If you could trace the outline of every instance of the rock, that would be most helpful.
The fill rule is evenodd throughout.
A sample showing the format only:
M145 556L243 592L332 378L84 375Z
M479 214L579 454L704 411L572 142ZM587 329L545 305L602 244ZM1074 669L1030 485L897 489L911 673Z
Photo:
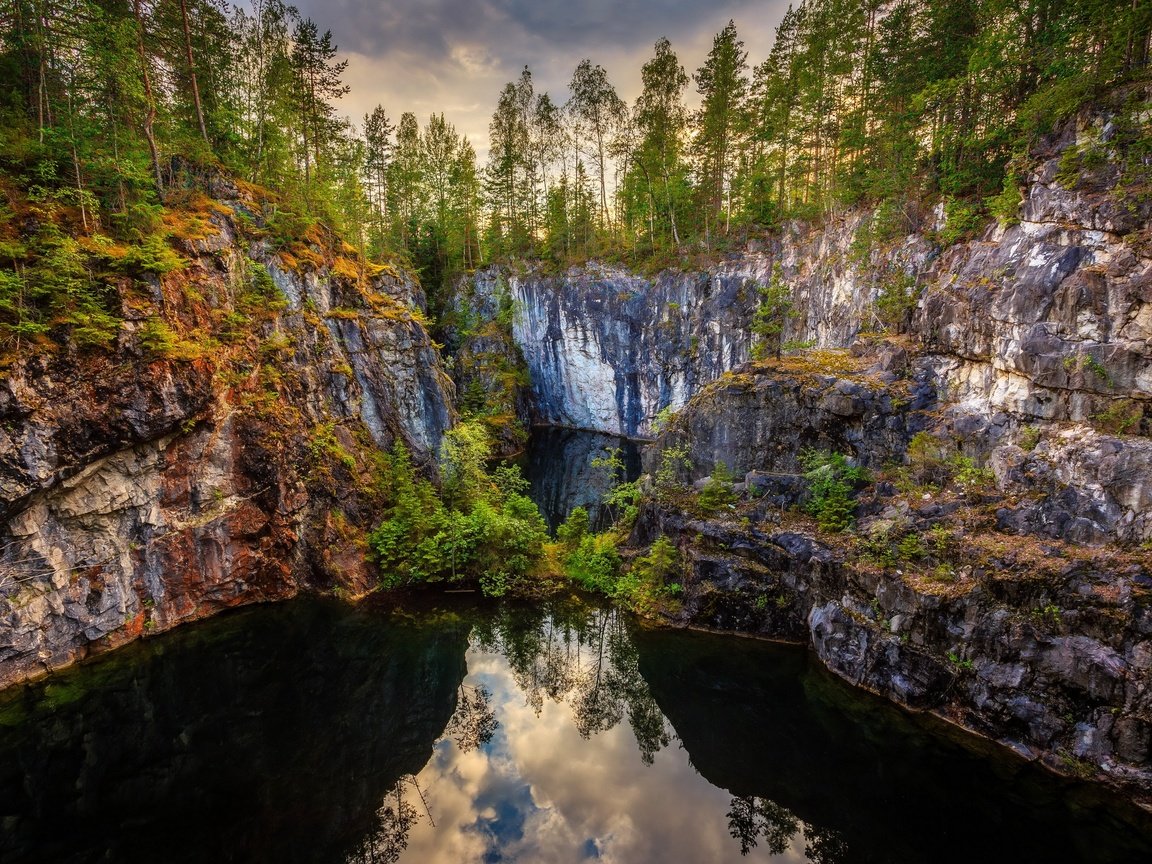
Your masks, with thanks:
M62 667L92 653L237 605L285 598L312 587L338 585L351 594L363 593L376 581L365 563L361 539L376 516L365 492L371 487L369 462L376 451L403 441L417 462L431 468L441 437L455 419L451 387L427 332L405 309L417 297L413 277L386 271L360 287L326 270L298 273L240 242L229 217L216 215L217 235L189 246L188 276L215 307L186 308L160 297L182 324L211 332L219 314L233 311L233 286L245 283L249 255L260 256L282 296L284 308L263 312L254 338L265 338L272 377L261 381L261 367L229 368L211 354L189 360L144 355L132 337L123 339L115 354L42 352L19 359L0 380L0 687ZM342 455L327 466L315 444L318 429ZM236 195L235 187L217 184L216 191Z

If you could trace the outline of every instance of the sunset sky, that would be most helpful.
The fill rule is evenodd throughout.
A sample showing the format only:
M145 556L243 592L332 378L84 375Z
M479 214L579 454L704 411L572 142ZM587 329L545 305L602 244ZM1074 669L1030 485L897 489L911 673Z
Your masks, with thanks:
M640 67L651 55L655 40L667 35L689 75L702 63L717 32L732 18L754 65L768 53L775 27L787 6L787 0L720 0L690 4L679 0L590 0L390 0L298 0L297 7L324 29L330 29L343 57L350 61L345 80L353 89L340 106L358 126L371 107L381 103L394 123L403 111L413 111L423 125L431 113L441 111L472 141L482 162L486 157L488 124L501 88L528 64L538 90L547 90L559 104L567 100L567 84L577 63L586 57L604 66L621 96L631 104L640 91ZM688 99L692 102L694 85L689 86Z

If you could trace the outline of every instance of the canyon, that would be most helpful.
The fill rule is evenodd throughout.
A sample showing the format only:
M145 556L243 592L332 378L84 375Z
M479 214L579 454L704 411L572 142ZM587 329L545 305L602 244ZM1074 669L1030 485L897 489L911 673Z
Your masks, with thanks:
M602 261L553 272L533 263L483 268L458 283L455 304L473 316L448 361L427 333L422 292L403 267L350 268L336 241L318 237L287 255L247 229L246 193L219 176L207 185L211 229L182 245L185 268L122 290L123 330L111 354L41 353L17 359L0 383L0 687L25 681L119 645L231 607L320 590L358 597L375 584L363 539L374 518L370 471L374 455L400 442L431 473L441 437L456 419L456 392L502 386L519 421L652 439L643 456L650 475L671 451L687 454L680 478L689 490L723 462L748 500L732 513L701 514L688 491L646 502L630 538L637 548L670 536L686 563L682 598L670 622L807 643L835 674L914 709L930 711L1064 773L1100 779L1152 801L1152 411L1152 199L1132 191L1116 141L1116 118L1105 111L1084 114L1037 145L1015 215L956 235L946 205L926 206L908 231L881 230L884 215L868 209L834 213L819 223L794 222L704 264L645 275ZM912 492L885 481L861 491L854 536L818 531L805 515L804 451L839 451L875 474L909 463L910 446L923 435L987 474L969 487L922 483ZM241 334L215 352L158 353L148 347L145 321L157 318L224 336L229 312L248 319ZM869 560L853 536L880 544L937 530L949 538L939 574L910 561ZM758 358L752 324L762 287L775 281L790 291L781 358ZM895 299L899 315L880 314L883 299ZM495 381L491 368L516 371Z

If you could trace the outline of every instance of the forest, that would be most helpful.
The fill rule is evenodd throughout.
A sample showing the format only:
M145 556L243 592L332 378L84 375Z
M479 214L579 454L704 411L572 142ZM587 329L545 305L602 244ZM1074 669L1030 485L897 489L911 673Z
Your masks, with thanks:
M33 337L50 320L77 319L93 343L101 340L99 292L85 276L84 256L127 246L142 268L165 268L164 213L186 203L203 171L224 170L271 202L263 215L273 240L300 236L317 223L344 237L367 259L401 258L416 267L432 294L452 276L494 260L529 257L563 264L599 256L676 265L685 255L712 254L789 219L825 219L856 205L875 207L874 235L895 237L914 228L928 206L943 202L953 232L975 227L987 216L1014 213L1027 150L1037 136L1093 98L1148 73L1152 6L1147 0L809 0L787 11L771 45L746 47L732 21L716 37L701 65L690 73L667 39L660 39L642 69L643 90L632 105L619 96L606 69L589 59L578 63L566 94L539 93L528 68L496 94L486 165L444 114L391 116L383 105L357 121L339 115L346 66L330 33L280 0L256 0L240 8L218 0L8 0L0 14L0 256L0 328L7 340Z

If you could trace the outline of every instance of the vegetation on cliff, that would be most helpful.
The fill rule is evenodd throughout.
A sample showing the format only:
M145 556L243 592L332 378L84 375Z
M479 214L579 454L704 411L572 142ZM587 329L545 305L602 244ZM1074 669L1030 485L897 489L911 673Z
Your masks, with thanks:
M1009 214L1017 206L1016 174L1033 136L1095 95L1147 74L1152 15L1148 4L1085 0L856 2L809 0L788 11L755 69L733 23L718 33L704 62L690 77L666 38L642 68L643 91L631 107L618 96L605 70L588 59L576 66L566 101L536 91L529 69L500 92L491 124L489 164L481 169L472 146L440 112L422 123L411 113L392 121L379 106L358 127L339 117L334 102L349 90L332 35L279 0L262 0L234 10L215 0L182 0L178 3L14 0L0 21L0 165L4 198L0 213L0 328L7 341L35 339L55 322L72 322L78 343L104 342L113 331L106 288L110 275L163 271L179 265L165 249L165 235L182 223L197 173L216 165L268 191L267 230L285 246L322 224L346 238L363 258L399 253L414 261L431 290L433 316L442 311L439 288L447 276L502 255L544 256L562 262L615 251L658 256L717 246L788 217L822 215L861 201L876 206L878 236L905 229L926 201L944 200L953 234L973 228L987 210ZM690 111L683 96L692 82L700 99Z

